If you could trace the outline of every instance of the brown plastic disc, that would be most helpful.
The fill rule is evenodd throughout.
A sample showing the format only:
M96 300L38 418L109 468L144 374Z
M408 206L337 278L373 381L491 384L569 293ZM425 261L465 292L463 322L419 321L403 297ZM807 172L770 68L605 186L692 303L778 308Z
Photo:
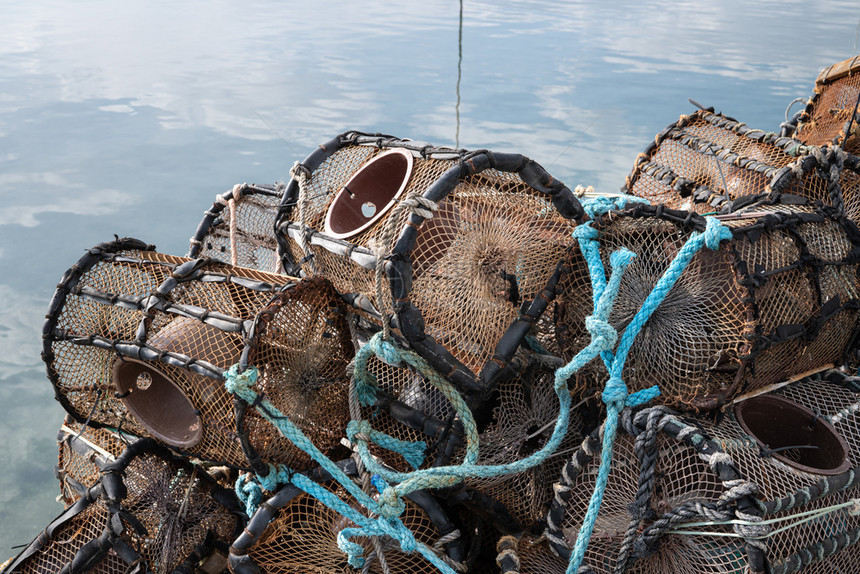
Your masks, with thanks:
M342 239L353 236L368 228L384 216L393 206L406 187L413 169L413 158L410 152L400 149L394 149L381 154L366 163L356 172L338 193L330 206L325 219L325 232L332 237Z
M848 457L849 448L846 441L829 422L806 407L779 395L761 395L741 401L735 407L736 419L746 432L767 450L784 449L772 454L774 458L794 468L811 474L836 475L850 468Z
M178 385L173 382L166 374L146 363L133 359L117 360L113 364L112 382L119 392L126 396L121 399L131 413L152 435L170 445L180 448L189 448L197 444L202 438L203 428L201 419L191 401Z

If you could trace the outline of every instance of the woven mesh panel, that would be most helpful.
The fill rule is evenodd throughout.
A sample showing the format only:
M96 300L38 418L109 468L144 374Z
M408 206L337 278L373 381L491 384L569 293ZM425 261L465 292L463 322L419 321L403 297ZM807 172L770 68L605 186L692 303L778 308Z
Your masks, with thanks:
M171 458L164 458L155 452L136 455L124 469L118 468L127 494L110 505L104 490L98 485L92 492L96 498L79 512L72 513L46 536L39 537L41 548L32 553L30 548L24 551L29 554L14 572L54 574L77 556L93 556L94 549L85 547L99 537L109 541L111 547L88 572L120 573L129 572L129 565L116 554L117 540L138 556L149 570L156 574L167 574L174 571L185 559L213 543L226 547L236 534L238 517L213 498L214 482L202 479L206 471ZM125 531L119 537L111 517L118 512ZM110 538L105 538L108 532L112 533Z
M427 444L423 467L431 465L440 456L439 445L445 442L447 435L445 430L450 420L455 414L455 410L448 400L420 374L407 366L392 366L373 355L368 362L368 372L376 378L378 387L386 395L406 407L406 413L400 419L391 414L395 407L381 408L378 404L362 408L362 418L369 420L373 428L398 439L411 442L422 441ZM401 472L414 470L401 455L370 443L370 451L387 465Z
M517 557L519 561L519 568L518 570L520 574L564 574L567 569L567 561L554 554L545 540L539 540L526 535L519 542L516 552Z
M269 524L260 538L248 553L260 570L269 574L328 574L357 572L347 564L347 556L337 547L337 535L342 529L355 527L354 523L307 494L302 493L289 502ZM384 536L381 540L385 559L392 573L414 574L438 572L436 568L419 554L404 554L397 542ZM439 538L439 531L424 511L416 503L406 500L404 513L399 517L419 542L432 546ZM364 557L368 559L375 546L366 538L355 537L351 539L365 547ZM326 483L326 487L344 500L349 500L348 494L338 484ZM376 559L370 562L369 572L379 574L384 572Z
M236 187L213 205L205 217L192 241L191 257L209 257L223 262L268 272L279 272L281 268L277 242L274 235L274 223L284 190L283 186L245 186Z
M789 216L751 220L724 220L735 232L735 238L714 251L704 248L694 257L635 339L622 375L631 390L659 385L663 399L674 404L707 408L745 389L755 389L838 362L849 344L857 319L858 282L853 257L854 243L839 221L820 216L806 223ZM596 223L604 267L609 270L608 255L623 246L637 254L625 273L609 320L620 336L693 231L688 225L645 215L655 212L651 207L634 209L630 218L612 214ZM591 340L584 327L584 318L591 313L591 283L584 260L577 249L568 262L569 275L563 277L555 315L557 340L563 356L568 360ZM579 392L601 387L607 376L601 361L596 360L577 375ZM740 229L756 230L755 234L742 233Z
M77 501L82 494L80 487L88 488L94 486L99 480L102 466L117 457L126 448L129 437L122 437L114 431L106 428L96 428L85 426L68 418L60 431L58 438L58 456L57 475L60 482L60 491L63 503L68 506Z
M695 424L729 456L742 477L758 486L760 501L775 501L816 484L827 476L786 464L783 460L804 461L801 449L788 449L767 457L762 457L760 444L741 427L730 410L728 416L718 424L699 420ZM654 553L629 565L629 571L644 574L747 573L746 544L740 538L720 536L732 532L728 526L712 525L690 530L708 531L716 534L665 534L659 538ZM636 500L640 468L631 437L621 432L616 439L611 472L603 501L584 562L598 574L613 572L624 535L631 520L628 506ZM655 484L649 507L655 514L643 526L687 502L714 503L726 492L726 487L696 450L672 437L661 434L657 437L658 455L654 470ZM792 527L768 537L766 556L771 565L785 561L802 549L860 527L860 518L841 510ZM818 379L805 379L775 393L797 401L810 410L809 419L819 412L827 421L841 411L850 410L854 419L860 395ZM581 524L594 486L599 460L597 455L574 482L561 530L571 548ZM769 519L789 516L846 502L857 496L857 487L853 487L810 502L798 495L795 506L764 516ZM847 549L803 571L830 572L839 565L848 567L842 572L853 572L860 564L856 550ZM851 444L856 444L858 432L856 420L846 420L833 426ZM857 466L858 454L853 448L848 455L848 466ZM806 421L786 420L785 426L806 424ZM787 525L779 522L773 529Z
M151 252L125 252L115 256L103 251L90 269L85 270L72 288L65 282L58 293L67 292L61 306L48 321L56 324L49 335L48 373L66 409L79 420L90 419L94 425L121 428L139 436L151 436L207 460L245 467L246 461L236 436L232 397L224 389L220 373L239 361L244 344L243 322L251 319L272 298L272 292L285 282L286 278L213 262L197 267L191 274L169 279L180 264L186 264L179 274L187 272L192 260ZM137 336L143 333L145 348L138 345ZM248 413L249 425L259 415Z
M424 330L472 372L476 374L493 355L497 344L510 325L519 315L521 301L533 299L545 286L567 248L573 224L558 213L547 196L530 187L515 174L489 169L464 179L441 201L433 217L422 224L410 254L412 281L409 299L424 317ZM307 204L294 209L290 217L316 231L322 231L326 215L336 195L355 172L380 152L376 149L352 144L336 152L315 170L306 191ZM302 269L328 277L340 292L365 294L382 313L390 311L391 297L387 279L383 283L383 302L377 301L374 269L358 265L346 255L353 247L329 247L312 243L313 267L306 265ZM407 222L409 211L396 208L366 229L347 239L349 245L387 254ZM424 159L418 156L414 161L414 170L400 199L416 193L422 194L448 170L457 165L457 160ZM295 261L303 261L306 256L299 243L298 227L294 225L286 237L289 255ZM383 233L389 217L394 217L395 236L387 241Z
M833 204L829 169L801 169L805 158L789 152L798 146L799 142L752 129L730 118L704 110L700 110L688 116L684 116L661 132L656 139L637 159L633 172L627 178L624 191L645 198L653 204L705 213L732 210L730 202L742 196L762 194L777 191ZM856 174L839 176L839 170L835 178L845 184L841 191L848 216L855 220L860 219L860 200L857 196ZM821 157L826 164L834 159Z
M349 420L347 365L354 355L344 304L328 281L319 277L305 279L278 294L256 320L251 358L260 374L255 391L265 396L322 451L326 452L338 445ZM252 418L245 428L249 433L251 443L264 461L276 460L293 468L307 468L311 463L310 457L279 434L274 434L272 425Z
M860 68L857 57L833 65L822 71L816 81L813 96L798 125L797 138L808 145L825 145L831 143L844 147L848 152L856 155L860 150L855 133L858 126L853 125L852 131L846 142L845 128L855 111L860 93L860 77L856 73Z
M215 539L225 545L231 542L236 531L237 517L216 501L200 479L205 470L190 470L186 467L180 467L157 456L144 456L132 463L126 473L125 482L128 492L122 506L140 521L149 533L145 535L131 534L130 539L144 560L156 574L170 573L195 551L211 531Z
M13 572L17 574L55 574L72 561L78 551L87 543L99 537L107 524L110 515L104 503L99 500L90 505L78 515L58 528L45 546L22 562ZM112 549L88 571L95 574L123 574L129 567Z
M559 411L559 401L554 391L554 377L552 373L535 369L526 372L519 378L502 383L499 387L498 405L494 410L492 422L480 435L478 464L485 465L511 464L523 459L542 448L552 434ZM466 479L466 485L476 489L502 503L527 531L544 519L553 493L552 486L570 455L582 441L581 422L574 411L564 439L556 451L543 463L521 472L483 479Z

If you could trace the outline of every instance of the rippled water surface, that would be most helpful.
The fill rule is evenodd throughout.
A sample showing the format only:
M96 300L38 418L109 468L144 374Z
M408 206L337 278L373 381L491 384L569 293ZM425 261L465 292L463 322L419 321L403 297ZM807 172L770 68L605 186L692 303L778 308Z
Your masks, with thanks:
M383 132L444 145L518 152L533 158L571 187L581 183L612 192L620 187L635 158L659 130L692 109L688 97L764 130L777 130L789 101L809 94L820 69L857 53L859 7L856 2L742 1L698 2L464 1L461 27L457 0L412 2L159 1L128 3L91 0L14 2L0 0L0 301L0 541L0 562L15 552L9 547L29 542L60 510L52 467L56 461L55 436L63 415L44 374L41 354L40 325L55 284L86 248L117 235L138 237L180 256L213 197L240 182L270 183L287 177L290 166L320 143L347 129Z

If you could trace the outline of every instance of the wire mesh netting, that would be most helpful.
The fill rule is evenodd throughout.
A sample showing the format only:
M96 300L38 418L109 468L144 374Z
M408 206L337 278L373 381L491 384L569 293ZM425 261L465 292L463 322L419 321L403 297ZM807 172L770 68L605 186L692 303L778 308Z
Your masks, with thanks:
M857 154L860 149L856 135L857 126L856 122L857 106L860 95L860 78L857 74L860 69L860 57L855 57L832 65L822 71L816 80L813 95L807 104L806 109L800 114L796 138L808 145L824 145L831 144L840 146L850 153Z
M234 265L274 273L282 271L277 242L273 232L277 212L285 189L284 184L268 185L258 185L238 184L226 193L218 195L211 208L206 212L191 242L188 258L208 257Z
M246 346L248 361L257 367L260 375L254 390L265 396L323 452L328 453L339 446L349 419L347 366L354 354L345 305L327 279L312 276L282 290L258 314ZM261 461L285 464L295 469L307 468L311 463L309 455L285 439L269 424L256 417L248 416L240 425L240 432L247 435L250 448Z
M130 442L134 442L138 438L106 428L96 428L84 425L67 416L58 433L57 439L58 449L58 462L55 468L55 473L60 483L60 497L66 508L76 502L86 491L97 483L105 465L115 460L124 450Z
M184 564L189 568L207 560L216 550L224 556L230 542L236 537L244 522L233 493L217 485L204 470L176 457L149 439L144 439L127 448L115 459L104 464L99 480L55 520L2 571L8 573L96 572L100 573L149 572L156 574L169 574Z
M267 274L206 259L192 260L160 254L133 240L110 243L95 248L65 277L59 288L46 324L45 360L60 403L79 421L126 430L140 436L153 436L177 449L207 460L242 467L248 465L235 419L233 398L223 387L223 372L240 361L249 325L280 288L294 286L287 277ZM312 380L321 361L338 362L342 382L347 350L341 337L327 338L333 328L324 323L336 309L333 292L323 290L317 282L313 288L288 289L281 299L289 313L287 324L277 323L260 344L261 359L266 366L266 386L276 379L287 389L290 382L312 388L318 384L324 399L329 386ZM280 454L297 467L302 465L290 443L252 411L245 415L243 430L251 436L250 442L278 463ZM289 403L291 413L299 414L304 406L285 390L272 395ZM296 349L312 350L317 339L317 362L298 356ZM331 402L314 397L317 408L327 409Z
M253 515L243 536L236 540L231 548L230 563L233 574L247 574L251 572L290 573L347 574L358 571L348 564L346 555L338 546L339 537L344 530L357 527L354 523L316 498L293 486L285 486ZM406 500L404 510L399 518L419 542L434 548L439 555L447 558L449 552L457 559L462 559L463 546L460 533L450 521L438 501L429 492L417 491ZM401 572L405 574L437 572L437 568L419 554L405 552L398 541L387 536L359 537L352 539L365 548L365 564L361 571L381 574L385 572ZM366 512L361 506L353 501L345 489L323 471L317 470L308 474L329 492L349 504L358 512ZM350 461L342 461L341 466L355 478L356 468Z
M625 364L623 379L635 391L658 384L664 401L695 408L712 408L739 393L762 388L785 379L840 363L849 352L857 320L858 298L857 257L860 238L853 223L827 210L810 213L765 212L741 217L726 216L721 219L735 236L715 251L705 249L695 255L637 337ZM604 264L608 266L608 255L623 246L637 255L625 271L609 321L621 333L644 303L662 274L697 229L704 232L703 220L690 213L640 205L627 211L610 213L596 221ZM570 273L563 277L555 314L557 343L567 360L591 340L584 319L592 312L590 276L578 249L565 267ZM580 393L601 387L607 376L602 363L597 359L577 375Z
M394 311L401 334L433 365L458 380L473 379L490 363L499 364L481 378L489 381L512 354L521 335L499 347L503 337L523 314L523 302L533 301L547 286L569 244L570 232L581 212L570 191L525 157L427 147L391 138L370 137L352 133L341 136L324 157L310 156L306 181L288 188L279 228L285 258L292 263L293 272L317 273L329 278L340 292L361 295L360 303L379 324ZM391 183L372 171L376 162L397 152L407 157L401 176ZM386 280L378 287L375 274L377 257L385 257ZM369 210L367 215L355 215L360 206L349 207L350 200Z
M845 210L845 214L855 222L860 221L860 181L856 159L836 147L806 147L797 140L751 128L731 118L705 110L699 110L689 115L685 115L662 131L637 159L632 173L628 176L623 190L657 204L704 213L728 213L737 211L755 199L760 203L772 204L783 196L794 201L800 196Z
M854 470L860 460L854 446L859 438L856 417L860 387L840 385L845 376L837 373L827 379L820 376L799 381L772 394L761 395L736 404L720 422L679 418L658 408L647 409L624 424L633 434L618 435L607 489L586 554L586 564L596 573L626 572L647 573L738 573L757 570L765 559L770 572L791 572L803 565L806 572L854 571L860 566L856 550L843 551L848 542L856 542L860 519L853 507L858 481ZM563 556L568 555L583 519L595 479L597 462L581 450L566 471L571 480L563 480L549 518L551 543Z

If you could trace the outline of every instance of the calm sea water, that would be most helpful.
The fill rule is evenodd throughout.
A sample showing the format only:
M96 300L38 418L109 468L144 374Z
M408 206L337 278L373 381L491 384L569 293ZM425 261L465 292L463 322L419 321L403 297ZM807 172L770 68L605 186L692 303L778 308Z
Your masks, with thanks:
M16 552L9 547L29 542L60 510L52 467L56 461L55 435L63 417L40 361L42 319L55 284L86 248L117 235L138 237L180 256L213 197L240 182L270 183L287 178L290 166L318 144L347 129L379 131L439 144L517 152L530 156L571 187L581 183L612 192L620 187L636 156L660 129L692 109L688 96L762 129L777 130L789 101L809 94L819 69L856 54L860 5L846 1L631 1L464 1L461 26L458 0L407 2L150 1L133 4L102 0L0 2L0 406L0 561Z

